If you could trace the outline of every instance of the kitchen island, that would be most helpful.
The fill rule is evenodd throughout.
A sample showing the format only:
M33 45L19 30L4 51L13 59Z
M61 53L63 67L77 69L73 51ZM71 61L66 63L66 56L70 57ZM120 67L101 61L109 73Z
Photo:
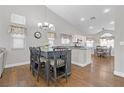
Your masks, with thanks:
M74 64L82 67L87 66L87 65L92 63L91 56L91 51L93 50L86 48L71 48L72 52L71 58L72 62L72 64Z

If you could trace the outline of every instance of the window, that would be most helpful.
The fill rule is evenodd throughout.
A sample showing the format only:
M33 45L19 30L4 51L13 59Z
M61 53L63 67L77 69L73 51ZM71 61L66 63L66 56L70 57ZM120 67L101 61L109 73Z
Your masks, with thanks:
M90 48L94 47L93 46L94 41L92 40L87 40L86 42L86 46Z
M69 44L70 42L69 38L63 38L62 36L61 41L61 43L64 44Z
M70 44L72 39L72 36L67 34L61 34L61 43L67 45L65 44Z
M48 32L47 35L48 39L48 43L50 47L54 46L55 36L56 38L56 33L54 32Z
M12 23L16 23L24 25L26 24L26 21L25 16L17 15L19 14L12 13L11 16L11 21Z
M103 33L105 34L101 35L100 44L100 46L105 46L114 48L114 41L113 37L111 33Z
M26 21L25 16L23 16L16 14L12 13L11 16L11 24L9 26L9 30L10 28L9 32L12 37L12 48L15 49L24 49L25 45L25 34L26 26L25 28Z
M15 49L24 49L25 45L24 39L24 35L22 34L14 34L13 36L12 34L13 42L12 48Z
M105 39L100 39L100 44L101 46L105 46L114 48L114 40L113 39L109 40Z
M54 46L54 40L56 39L52 38L48 38L48 43L50 47Z

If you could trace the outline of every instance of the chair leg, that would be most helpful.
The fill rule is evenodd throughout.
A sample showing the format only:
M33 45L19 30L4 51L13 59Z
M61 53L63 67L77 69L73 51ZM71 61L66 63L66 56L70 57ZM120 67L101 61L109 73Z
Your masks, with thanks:
M32 73L34 77L35 75L35 74L32 68Z
M39 76L40 68L40 64L38 64L38 69L37 78L37 82L39 82Z
M66 72L66 84L68 81L68 76Z
M39 73L37 76L37 82L39 82Z
M38 69L37 78L37 82L39 82L39 67Z
M55 86L57 86L57 72L56 67L52 68L54 69L54 76L55 82Z
M32 68L30 65L32 72L33 76L35 76L34 65L36 64L32 64Z
M68 80L67 68L67 64L65 67L65 72L66 84Z

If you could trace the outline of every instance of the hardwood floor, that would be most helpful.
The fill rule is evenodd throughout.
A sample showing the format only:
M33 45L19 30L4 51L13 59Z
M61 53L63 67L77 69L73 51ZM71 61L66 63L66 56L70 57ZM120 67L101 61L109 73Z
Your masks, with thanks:
M60 80L59 79L58 86L65 87L90 87L94 86L101 87L120 86L124 86L124 78L118 77L113 75L113 64L114 60L113 57L105 58L101 58L93 56L92 57L93 62L92 64L87 66L83 68L75 65L72 65L72 73L68 80L67 84L64 78ZM0 80L0 86L3 87L38 87L47 87L45 80L42 78L41 77L38 83L35 76L34 78L32 75L32 74L29 69L29 65L22 65L24 66L19 66L12 68L8 68L4 70L3 76ZM54 87L55 86L53 82L50 82L50 87Z

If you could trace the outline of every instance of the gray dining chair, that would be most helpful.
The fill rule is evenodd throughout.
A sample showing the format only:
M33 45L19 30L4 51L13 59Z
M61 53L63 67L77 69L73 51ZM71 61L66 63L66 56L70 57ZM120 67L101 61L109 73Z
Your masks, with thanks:
M30 71L32 71L33 76L34 74L33 68L35 63L34 62L34 58L33 51L33 47L29 47L30 53Z
M40 57L41 51L39 47L29 47L30 51L30 71L31 69L34 76L35 76L36 73L37 75L37 81L39 81L39 79L40 71L45 68L45 64L44 61L42 61Z
M57 80L63 77L65 77L67 83L67 76L68 78L67 71L67 53L68 49L66 48L54 48L53 51L53 56L54 58L50 60L50 70L51 72L50 73L51 79L55 81L56 85L57 84Z

